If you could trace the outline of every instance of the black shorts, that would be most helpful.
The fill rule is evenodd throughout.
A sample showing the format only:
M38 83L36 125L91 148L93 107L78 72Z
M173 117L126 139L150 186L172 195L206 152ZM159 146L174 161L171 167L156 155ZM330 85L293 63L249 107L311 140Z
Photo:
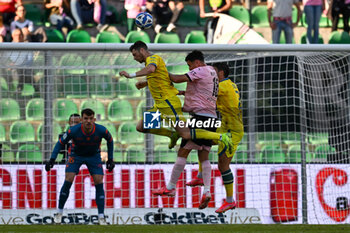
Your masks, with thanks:
M197 115L192 115L191 120L194 119L196 119L196 123L197 121L201 121L203 122L207 120L211 120L216 122L218 120L215 118L209 117ZM198 139L192 141L199 146L212 146L212 140ZM207 128L203 127L191 127L191 126L188 128L193 129L193 128L200 129L204 129L212 132L216 132L217 128L215 127L211 127ZM180 147L184 147L188 141L189 140L183 139L182 139ZM215 123L214 123L210 126L215 125Z

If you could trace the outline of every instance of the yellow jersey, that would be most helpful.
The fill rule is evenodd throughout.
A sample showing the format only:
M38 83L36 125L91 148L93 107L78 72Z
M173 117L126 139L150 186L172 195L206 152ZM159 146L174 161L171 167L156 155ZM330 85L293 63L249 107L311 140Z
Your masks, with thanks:
M234 83L228 78L227 78L219 82L219 88L217 102L217 110L220 112L222 125L221 126L222 130L226 131L230 130L232 132L244 135L243 134L244 130L242 118L242 112L241 107L240 96L239 91L235 83Z
M153 98L156 104L160 102L170 98L177 95L178 91L174 86L171 80L170 79L166 66L163 60L160 56L156 55L152 55L146 58L145 66L147 66L151 64L155 66L156 68L155 72L152 73L146 76L147 80L148 87Z

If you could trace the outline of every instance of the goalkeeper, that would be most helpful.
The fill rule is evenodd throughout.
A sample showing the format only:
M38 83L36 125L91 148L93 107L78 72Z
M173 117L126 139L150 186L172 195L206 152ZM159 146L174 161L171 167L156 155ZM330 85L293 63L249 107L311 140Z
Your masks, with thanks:
M155 102L154 107L147 111L161 114L161 118L168 118L174 123L181 121L185 122L181 108L181 103L179 97L177 96L178 92L170 79L165 63L162 58L158 55L150 53L146 44L141 41L136 41L129 49L135 60L141 63L145 63L145 67L135 73L128 74L130 73L123 71L119 72L119 75L128 78L132 78L142 76L147 76L145 81L139 81L135 86L139 89L149 86L148 87ZM145 129L144 127L143 120L140 120L137 125L137 131L144 133L150 133L169 137L171 141L169 145L170 149L174 147L179 137L188 140L202 139L213 140L217 140L230 149L232 149L231 139L229 134L222 134L201 129L190 129L186 127L182 127L178 124L174 127L176 131L162 127L157 129Z
M95 123L96 120L94 116L95 114L93 110L87 108L81 111L82 122L70 128L59 140L56 144L50 158L49 162L46 163L45 168L47 172L52 168L59 152L63 147L66 144L71 140L73 141L71 150L71 154L69 154L69 158L66 164L65 176L65 180L60 192L59 199L58 212L54 216L54 222L60 224L62 221L63 208L68 198L70 188L75 177L78 173L81 165L86 164L93 179L96 190L96 202L98 210L98 220L100 225L107 225L104 215L104 208L105 198L103 184L103 171L100 153L100 145L103 137L107 141L108 153L108 160L106 164L107 169L111 172L115 165L113 161L113 138L107 129L103 126Z
M217 109L221 116L221 126L216 132L230 132L232 136L233 151L231 152L221 145L219 145L218 152L218 167L221 173L226 192L226 199L220 208L215 211L218 213L222 213L230 209L234 209L236 205L233 195L233 176L229 165L233 157L238 145L243 137L244 131L242 119L242 112L239 91L235 83L234 83L228 78L229 74L229 68L226 63L216 63L212 66L217 70L219 81L219 89L217 101ZM196 178L186 184L189 186L196 186L203 185L202 170L202 164L199 162L199 171Z

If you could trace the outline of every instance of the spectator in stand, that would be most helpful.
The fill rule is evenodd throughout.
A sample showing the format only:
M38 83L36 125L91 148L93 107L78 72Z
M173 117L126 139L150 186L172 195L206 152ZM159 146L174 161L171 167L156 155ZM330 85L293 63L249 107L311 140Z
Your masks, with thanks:
M3 23L3 17L1 13L0 14L0 42L4 42L5 40L6 33L6 29Z
M220 18L216 16L217 13L228 14L229 14L229 9L230 9L232 5L232 1L230 0L225 0L220 1L209 1L209 2L211 9L211 13L215 13L213 17L208 19L206 23L205 29L205 33L207 41L207 43L213 43L213 39L215 30L219 19ZM205 18L206 17L205 13L205 0L199 0L200 18Z
M49 19L52 25L56 25L57 29L62 32L62 27L67 27L68 31L68 32L73 29L74 23L73 19L72 19L68 16L69 10L69 4L68 0L45 0L45 7L50 10L50 14Z
M3 17L3 23L8 26L9 26L14 19L16 14L15 15L16 9L16 3L18 7L18 5L22 5L22 0L0 0L0 13L2 13Z
M105 23L106 19L107 1L105 0L71 0L70 5L72 14L77 25L77 29L81 29L83 28L83 24L96 22L98 24L96 28L100 31L103 31L107 29L108 25Z
M321 16L322 13L325 8L325 0L303 0L304 7L304 11L306 18L306 22L308 26L307 29L307 43L310 44L316 44L318 43L319 31L319 24Z
M338 28L338 24L340 16L341 13L343 17L344 29L345 32L349 33L349 27L350 7L350 0L331 0L329 5L328 14L327 14L331 20L332 22L332 31L336 31Z
M146 4L147 8L148 11L152 14L154 19L155 27L154 29L156 33L161 33L159 32L163 31L162 25L168 25L166 29L169 32L177 30L175 24L184 6L183 2L180 0L175 1L165 0L147 0Z
M268 0L267 4L268 12L268 18L270 26L272 30L272 37L273 43L280 44L280 36L282 31L284 31L286 42L287 44L291 44L293 39L293 28L297 26L300 20L301 12L299 5L298 0ZM292 13L293 5L295 5L297 9L298 13L297 22L293 23L292 20ZM273 20L271 22L271 16L273 16Z
M128 31L132 31L135 27L135 19L137 15L141 12L144 12L146 9L146 0L125 0L124 8L127 10L127 25Z
M19 5L16 10L16 16L15 21L12 22L10 27L11 29L11 35L17 29L21 30L23 34L24 40L24 42L45 42L47 41L47 37L45 31L42 27L40 27L34 31L34 26L32 21L25 18L26 12L26 11L23 5ZM13 39L13 34L12 37Z

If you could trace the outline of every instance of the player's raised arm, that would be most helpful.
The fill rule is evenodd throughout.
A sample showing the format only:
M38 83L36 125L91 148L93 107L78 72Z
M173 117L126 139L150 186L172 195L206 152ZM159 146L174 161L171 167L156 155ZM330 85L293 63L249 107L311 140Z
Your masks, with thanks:
M119 72L119 75L122 76L126 77L127 78L132 78L142 76L147 76L147 75L152 73L155 72L156 68L156 66L152 64L149 64L149 65L138 71L134 73L130 73L130 75L128 72L124 71Z
M139 80L135 85L138 90L139 88L139 90L146 87L148 85L147 80Z
M181 75L177 75L169 73L169 76L172 82L177 83L187 82L191 81L191 80L187 74Z
M45 169L47 172L50 171L51 167L52 169L54 165L54 163L59 153L64 147L64 145L68 143L71 139L71 130L69 129L68 131L63 134L61 138L60 137L58 141L56 144L51 154L50 159L45 165Z

